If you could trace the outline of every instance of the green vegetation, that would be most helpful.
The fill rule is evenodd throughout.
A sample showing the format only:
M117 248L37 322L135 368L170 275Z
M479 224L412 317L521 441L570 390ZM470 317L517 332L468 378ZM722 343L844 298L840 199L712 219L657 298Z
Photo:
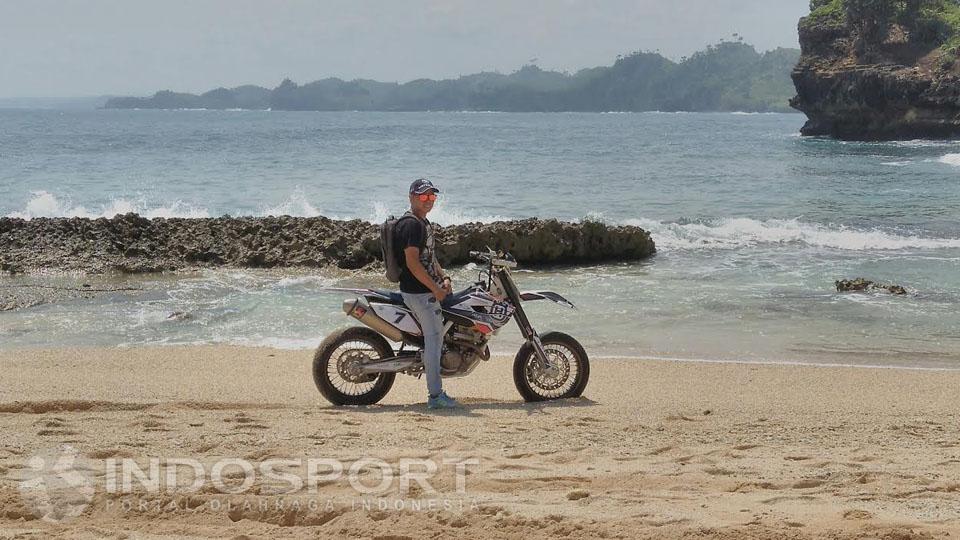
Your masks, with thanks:
M960 6L958 0L941 0L938 9L927 7L923 15L928 20L932 20L936 26L942 29L941 31L945 36L943 48L948 54L955 57L960 50Z
M392 111L442 110L553 111L707 111L792 112L787 102L795 92L789 75L799 58L799 50L782 48L760 54L753 47L739 41L721 42L676 63L656 53L639 51L616 59L613 65L580 70L573 74L546 71L530 64L510 74L484 72L441 81L422 79L403 84L361 80L346 81L331 77L302 85L286 79L274 90L250 86L229 89L219 88L198 96L164 91L147 98L113 98L106 104L106 108L175 108L307 110L369 110Z
M843 0L810 0L810 7L811 12L806 19L808 23L839 25L844 24L844 17L845 13Z
M812 25L845 25L856 31L858 36L868 42L876 42L882 39L891 25L897 24L909 32L911 41L917 43L940 45L945 52L956 54L960 48L960 0L810 0L810 13L801 24Z

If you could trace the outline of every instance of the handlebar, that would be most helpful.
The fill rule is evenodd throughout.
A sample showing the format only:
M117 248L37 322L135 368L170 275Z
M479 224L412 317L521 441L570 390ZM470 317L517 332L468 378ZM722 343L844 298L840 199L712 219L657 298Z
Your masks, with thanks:
M503 257L498 257L496 253L492 252L469 251L469 257L480 262L490 264L493 266L497 266L509 268L515 268L517 265L516 261L512 259L509 254ZM509 259L505 257L510 257Z

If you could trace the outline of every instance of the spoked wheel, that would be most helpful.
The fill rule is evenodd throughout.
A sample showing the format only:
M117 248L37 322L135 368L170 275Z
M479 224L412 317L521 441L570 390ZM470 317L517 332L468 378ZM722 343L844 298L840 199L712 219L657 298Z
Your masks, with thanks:
M316 351L313 362L313 376L316 386L324 397L335 405L368 405L377 403L386 395L394 383L395 373L365 374L359 371L362 364L394 356L392 348L385 338L373 330L365 327L350 327L336 331L325 338Z
M560 399L580 396L585 388L589 378L589 360L583 347L571 336L558 332L549 332L541 336L541 342L545 350L548 361L545 366L538 360L532 345L526 344L520 348L514 362L514 379L516 387L524 399L529 402Z

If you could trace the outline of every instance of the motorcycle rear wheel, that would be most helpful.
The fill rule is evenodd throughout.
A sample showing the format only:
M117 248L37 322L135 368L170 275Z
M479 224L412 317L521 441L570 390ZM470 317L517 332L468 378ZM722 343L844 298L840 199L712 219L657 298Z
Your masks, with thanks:
M540 367L533 345L527 343L522 346L515 357L513 371L515 386L525 401L532 402L579 397L583 392L589 380L589 360L586 352L576 339L564 333L558 332L546 332L540 339L551 365Z
M370 361L388 358L394 355L393 349L384 337L372 329L365 327L348 327L336 331L326 337L318 347L314 356L312 370L314 381L319 391L328 401L337 406L352 405L371 405L380 401L390 391L395 379L395 373L364 374L357 372L357 366Z

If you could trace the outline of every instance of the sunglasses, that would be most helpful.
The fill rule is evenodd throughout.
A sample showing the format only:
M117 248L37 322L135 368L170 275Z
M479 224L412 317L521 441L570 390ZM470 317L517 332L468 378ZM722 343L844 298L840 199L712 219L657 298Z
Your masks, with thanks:
M433 193L426 193L424 194L419 194L418 197L421 202L434 201L436 201L438 197L437 194Z

